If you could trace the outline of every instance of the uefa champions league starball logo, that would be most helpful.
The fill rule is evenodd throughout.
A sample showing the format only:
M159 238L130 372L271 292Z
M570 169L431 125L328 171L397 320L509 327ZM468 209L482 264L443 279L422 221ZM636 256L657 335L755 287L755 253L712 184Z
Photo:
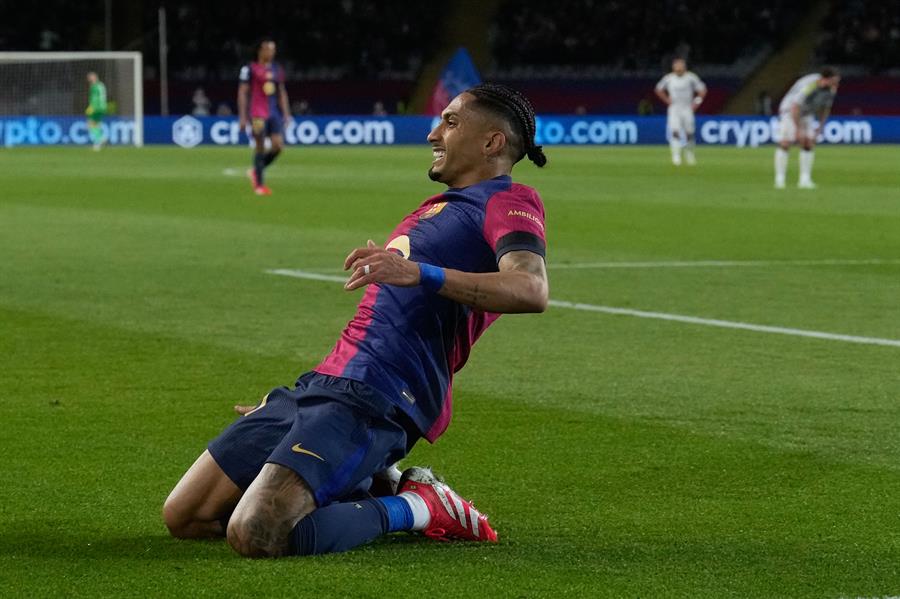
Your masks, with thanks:
M201 143L203 138L203 127L201 122L197 119L191 116L183 116L174 122L172 126L172 133L173 141L180 146L186 148L191 148Z

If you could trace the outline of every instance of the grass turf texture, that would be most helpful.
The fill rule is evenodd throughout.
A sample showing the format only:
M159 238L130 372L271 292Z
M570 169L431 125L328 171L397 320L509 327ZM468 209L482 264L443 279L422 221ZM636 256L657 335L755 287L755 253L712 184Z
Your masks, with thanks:
M158 514L166 494L210 439L231 421L231 405L249 402L314 365L328 351L359 298L333 283L273 277L266 268L337 269L350 247L383 239L401 217L441 188L424 177L431 154L423 148L290 148L269 173L274 196L258 199L241 177L250 154L242 149L110 148L95 156L81 149L4 150L0 164L0 415L5 466L0 473L0 596L268 595L386 597L439 589L440 596L711 596L871 597L900 594L900 374L900 349L713 328L552 308L542 316L506 316L481 340L457 381L454 424L435 446L420 443L407 462L430 464L491 517L502 538L498 546L443 544L397 534L343 555L255 562L239 558L222 542L182 542L168 537ZM771 190L771 150L699 148L699 167L674 169L665 147L620 149L549 148L551 164L543 172L521 163L514 175L541 190L547 209L552 296L557 299L900 340L900 265L553 270L553 264L602 261L900 259L900 147L822 148L816 158L817 191Z

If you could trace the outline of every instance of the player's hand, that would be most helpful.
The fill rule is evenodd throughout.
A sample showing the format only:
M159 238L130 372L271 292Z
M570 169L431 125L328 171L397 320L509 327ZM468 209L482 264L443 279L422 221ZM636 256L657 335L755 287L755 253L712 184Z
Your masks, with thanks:
M351 274L344 287L348 291L360 288L372 283L383 283L399 286L413 286L420 283L420 275L418 265L404 258L397 253L379 247L370 239L366 247L356 248L346 258L344 264L344 270L352 270Z
M233 409L239 415L243 416L250 412L254 410L258 406L249 406L235 405Z
M85 115L90 116L93 114L93 110L92 106L88 106L85 111Z
M248 125L247 120L245 117L240 117L239 120L239 131L246 131L247 125Z

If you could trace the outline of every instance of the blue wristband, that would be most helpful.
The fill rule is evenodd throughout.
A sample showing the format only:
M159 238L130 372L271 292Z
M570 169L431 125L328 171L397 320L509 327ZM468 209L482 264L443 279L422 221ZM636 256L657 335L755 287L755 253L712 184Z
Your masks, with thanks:
M443 286L446 278L444 269L430 264L418 262L420 274L420 285L429 291L437 293Z

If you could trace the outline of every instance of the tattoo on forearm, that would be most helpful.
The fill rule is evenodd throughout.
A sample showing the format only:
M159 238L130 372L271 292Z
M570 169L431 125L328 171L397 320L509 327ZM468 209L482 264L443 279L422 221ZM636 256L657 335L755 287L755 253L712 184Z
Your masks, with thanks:
M484 301L488 298L488 294L480 290L480 285L476 282L473 287L473 288L466 291L466 303L471 306L476 308L480 308L483 301Z

